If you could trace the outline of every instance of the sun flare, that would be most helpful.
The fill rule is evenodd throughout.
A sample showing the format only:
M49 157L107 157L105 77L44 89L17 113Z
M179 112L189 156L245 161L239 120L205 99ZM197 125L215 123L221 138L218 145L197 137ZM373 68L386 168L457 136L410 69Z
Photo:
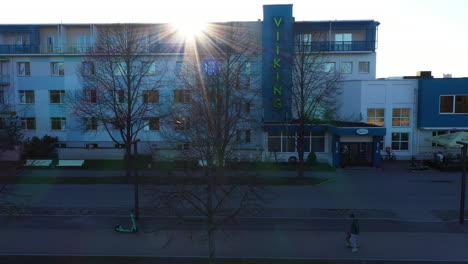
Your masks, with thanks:
M180 20L174 23L173 22L176 31L186 38L192 38L196 37L202 33L206 28L206 23L201 21L198 21L190 19L183 19L185 20Z

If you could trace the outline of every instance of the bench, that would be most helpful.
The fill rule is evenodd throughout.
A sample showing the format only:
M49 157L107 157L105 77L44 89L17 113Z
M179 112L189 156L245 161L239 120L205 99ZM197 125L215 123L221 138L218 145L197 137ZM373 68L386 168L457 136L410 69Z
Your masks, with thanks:
M52 160L26 160L26 162L24 166L29 167L50 167L52 164Z
M84 164L84 160L59 160L57 165L55 166L58 167L82 167Z

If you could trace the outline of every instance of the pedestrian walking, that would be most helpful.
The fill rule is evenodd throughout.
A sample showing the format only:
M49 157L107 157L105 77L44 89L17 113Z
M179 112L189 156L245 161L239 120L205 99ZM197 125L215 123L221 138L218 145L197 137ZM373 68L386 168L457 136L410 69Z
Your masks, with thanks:
M352 221L351 223L350 232L349 230L350 235L349 239L349 243L352 249L352 252L357 252L358 250L358 245L359 227L358 219L356 219L354 213L351 213L350 217Z

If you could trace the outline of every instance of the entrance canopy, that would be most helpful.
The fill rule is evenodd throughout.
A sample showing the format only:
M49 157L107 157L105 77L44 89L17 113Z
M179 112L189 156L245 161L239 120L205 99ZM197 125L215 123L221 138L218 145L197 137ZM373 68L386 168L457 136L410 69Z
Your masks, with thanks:
M464 145L456 143L458 142L462 142L466 144L468 144L468 132L457 132L453 133L447 134L426 138L423 140L431 142L444 146L449 147L461 147Z

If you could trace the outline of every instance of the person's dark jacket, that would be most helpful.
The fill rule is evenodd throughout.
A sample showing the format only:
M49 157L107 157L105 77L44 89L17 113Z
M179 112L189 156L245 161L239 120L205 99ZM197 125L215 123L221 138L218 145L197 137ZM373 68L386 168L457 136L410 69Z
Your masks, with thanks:
M359 225L358 220L353 218L352 222L351 227L350 233L353 234L358 235L359 233Z

